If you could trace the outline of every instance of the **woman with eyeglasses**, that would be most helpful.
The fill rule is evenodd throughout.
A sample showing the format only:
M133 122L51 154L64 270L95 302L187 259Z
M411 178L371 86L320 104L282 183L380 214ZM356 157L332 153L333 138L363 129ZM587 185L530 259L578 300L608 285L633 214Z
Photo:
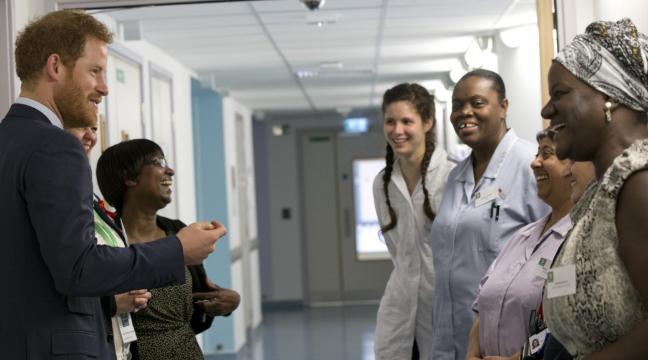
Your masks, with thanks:
M513 235L494 261L480 283L478 295L473 308L476 315L469 338L467 360L487 359L516 360L520 358L520 350L531 334L528 330L529 318L541 302L543 288L548 270L555 255L572 226L569 214L573 204L571 196L571 179L565 176L572 164L567 160L559 160L555 154L555 144L546 130L537 134L538 151L531 165L537 184L538 197L551 207L551 212L545 217L522 228Z
M166 162L162 149L155 142L145 139L136 139L123 142L107 148L98 160L97 167L97 180L102 193L108 202L116 209L118 222L123 224L129 243L144 243L176 233L185 226L181 221L166 218L156 214L171 202L174 171ZM232 290L220 288L212 283L206 276L204 266L187 266L185 283L151 290L152 296L147 308L133 315L135 328L138 339L134 352L141 360L166 359L203 359L203 355L194 335L205 330L211 325L214 316L229 314L238 306L240 299L238 293Z

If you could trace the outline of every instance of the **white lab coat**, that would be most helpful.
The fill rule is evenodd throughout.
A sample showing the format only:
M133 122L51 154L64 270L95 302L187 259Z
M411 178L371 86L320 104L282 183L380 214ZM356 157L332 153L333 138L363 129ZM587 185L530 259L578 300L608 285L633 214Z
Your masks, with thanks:
M386 286L378 312L374 348L376 360L411 360L411 353L415 337L422 359L427 359L432 341L432 319L434 274L433 260L429 237L431 224L423 210L424 193L420 181L410 196L397 159L396 159L388 189L392 206L397 215L398 221L396 227L384 234L384 239L390 253L394 267ZM439 207L449 172L454 166L443 149L437 148L432 155L426 176L426 184L432 209L435 213ZM382 226L389 223L389 214L385 199L381 171L375 179L373 186L374 200L379 222Z

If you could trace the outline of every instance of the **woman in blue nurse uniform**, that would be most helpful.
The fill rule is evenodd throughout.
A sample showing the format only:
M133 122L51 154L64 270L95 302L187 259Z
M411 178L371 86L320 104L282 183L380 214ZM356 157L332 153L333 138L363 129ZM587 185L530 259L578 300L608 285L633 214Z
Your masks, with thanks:
M474 317L471 306L476 297L480 280L507 241L518 229L543 217L549 212L549 207L538 199L534 175L528 165L535 156L535 145L517 137L513 129L507 129L505 120L508 107L504 82L498 74L488 70L478 69L465 74L456 85L452 97L451 122L459 138L472 149L471 155L458 164L449 175L443 199L431 229L432 250L436 277L433 313L433 329L432 354L430 359L445 360L465 359L470 330Z

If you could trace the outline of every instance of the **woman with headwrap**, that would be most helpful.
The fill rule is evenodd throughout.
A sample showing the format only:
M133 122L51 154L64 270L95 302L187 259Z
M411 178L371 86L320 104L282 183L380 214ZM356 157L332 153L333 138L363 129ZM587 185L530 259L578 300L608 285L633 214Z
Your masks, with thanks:
M594 162L597 184L590 187L581 199L586 202L586 209L578 219L548 275L543 305L545 318L551 332L576 359L648 359L648 353L648 264L648 191L648 97L648 40L628 18L617 22L596 22L589 25L584 34L578 36L558 54L549 71L550 100L542 110L543 117L551 119L551 128L556 133L557 157Z

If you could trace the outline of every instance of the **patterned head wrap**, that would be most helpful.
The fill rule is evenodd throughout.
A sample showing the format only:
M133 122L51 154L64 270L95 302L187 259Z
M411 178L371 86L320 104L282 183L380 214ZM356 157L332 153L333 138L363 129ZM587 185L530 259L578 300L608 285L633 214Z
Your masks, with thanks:
M578 78L608 96L613 100L637 111L648 112L648 38L643 34L639 33L630 19L626 18L616 22L598 21L590 24L587 28L585 34L577 35L571 43L561 50L555 59Z

